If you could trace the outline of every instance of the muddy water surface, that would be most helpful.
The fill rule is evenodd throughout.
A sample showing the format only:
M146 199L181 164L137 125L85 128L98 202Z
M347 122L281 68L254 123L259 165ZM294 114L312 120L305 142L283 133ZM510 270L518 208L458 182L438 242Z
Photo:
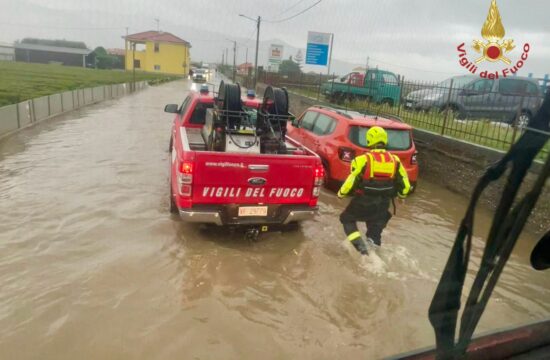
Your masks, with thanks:
M337 219L345 204L328 191L322 195L320 216L294 232L269 234L252 246L239 235L182 224L168 213L168 141L171 117L161 112L165 103L182 102L190 84L178 81L78 111L28 129L0 142L0 359L196 359L377 358L433 344L433 334L427 318L427 310L466 201L434 184L422 183L414 196L398 208L398 213L384 234L384 246L368 258L360 258L346 243ZM478 330L483 331L540 320L550 315L550 282L547 274L531 271L527 257L536 240L525 235L519 243ZM488 213L480 212L473 261L478 264L482 245L481 236L488 230Z

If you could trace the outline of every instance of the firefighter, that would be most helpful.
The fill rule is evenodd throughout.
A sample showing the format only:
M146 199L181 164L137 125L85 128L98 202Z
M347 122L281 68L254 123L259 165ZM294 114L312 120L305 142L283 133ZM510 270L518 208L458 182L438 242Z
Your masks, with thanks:
M392 216L389 211L390 203L396 195L404 199L410 191L410 185L406 171L398 157L385 150L388 142L388 137L386 131L377 125L369 129L366 134L367 151L353 160L351 164L351 172L338 192L338 197L342 198L350 195L354 195L350 203L340 216L340 220L348 239L363 256L368 254L367 246L359 231L356 223L363 220L367 226L367 241L379 246L381 245L381 234Z

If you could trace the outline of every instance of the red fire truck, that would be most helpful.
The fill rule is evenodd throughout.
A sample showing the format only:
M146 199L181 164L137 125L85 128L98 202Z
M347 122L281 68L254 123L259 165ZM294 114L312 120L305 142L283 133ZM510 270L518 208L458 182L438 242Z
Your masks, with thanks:
M183 221L214 224L221 226L246 226L248 236L255 238L260 232L274 230L314 217L317 210L317 203L323 181L324 171L320 158L300 143L286 136L286 123L293 118L288 111L288 95L284 89L268 87L262 100L247 96L243 100L239 84L226 84L222 82L217 96L204 87L198 92L191 92L180 106L173 104L166 105L165 112L175 113L170 140L171 163L170 170L170 208L173 213L178 213Z

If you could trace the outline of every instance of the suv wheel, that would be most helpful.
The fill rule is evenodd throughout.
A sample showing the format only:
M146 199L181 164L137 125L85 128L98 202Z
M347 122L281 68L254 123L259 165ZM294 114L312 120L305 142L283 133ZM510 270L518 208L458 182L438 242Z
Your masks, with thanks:
M531 116L529 112L525 111L523 111L519 116L517 119L516 124L516 126L520 128L524 128L527 127L531 119Z
M443 106L440 113L443 114L446 112L449 112L448 119L455 120L459 119L460 112L457 106L452 104L448 104L444 106Z
M386 98L384 99L383 99L381 103L384 105L385 104L387 104L389 107L393 107L394 103L392 99Z
M172 184L170 182L170 211L172 214L176 214L180 211L179 210L176 205L174 201L174 199L172 189Z

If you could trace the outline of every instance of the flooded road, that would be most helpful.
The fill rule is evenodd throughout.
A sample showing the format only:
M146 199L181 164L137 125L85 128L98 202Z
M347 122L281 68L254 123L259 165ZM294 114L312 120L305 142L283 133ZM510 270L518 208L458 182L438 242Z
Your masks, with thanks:
M172 117L162 112L165 103L181 103L190 84L180 81L148 89L135 95L89 107L28 129L0 142L0 359L288 359L378 358L433 344L433 333L427 319L427 310L467 201L433 184L422 182L416 194L400 207L384 234L383 247L369 258L360 258L346 242L337 217L346 204L327 192L322 195L320 216L294 232L269 234L251 246L239 236L183 224L168 212L168 141ZM536 239L524 235L519 243L477 331L484 331L540 320L550 315L550 282L547 274L531 270L527 259ZM483 236L488 228L488 213L480 211L473 260L478 265Z

